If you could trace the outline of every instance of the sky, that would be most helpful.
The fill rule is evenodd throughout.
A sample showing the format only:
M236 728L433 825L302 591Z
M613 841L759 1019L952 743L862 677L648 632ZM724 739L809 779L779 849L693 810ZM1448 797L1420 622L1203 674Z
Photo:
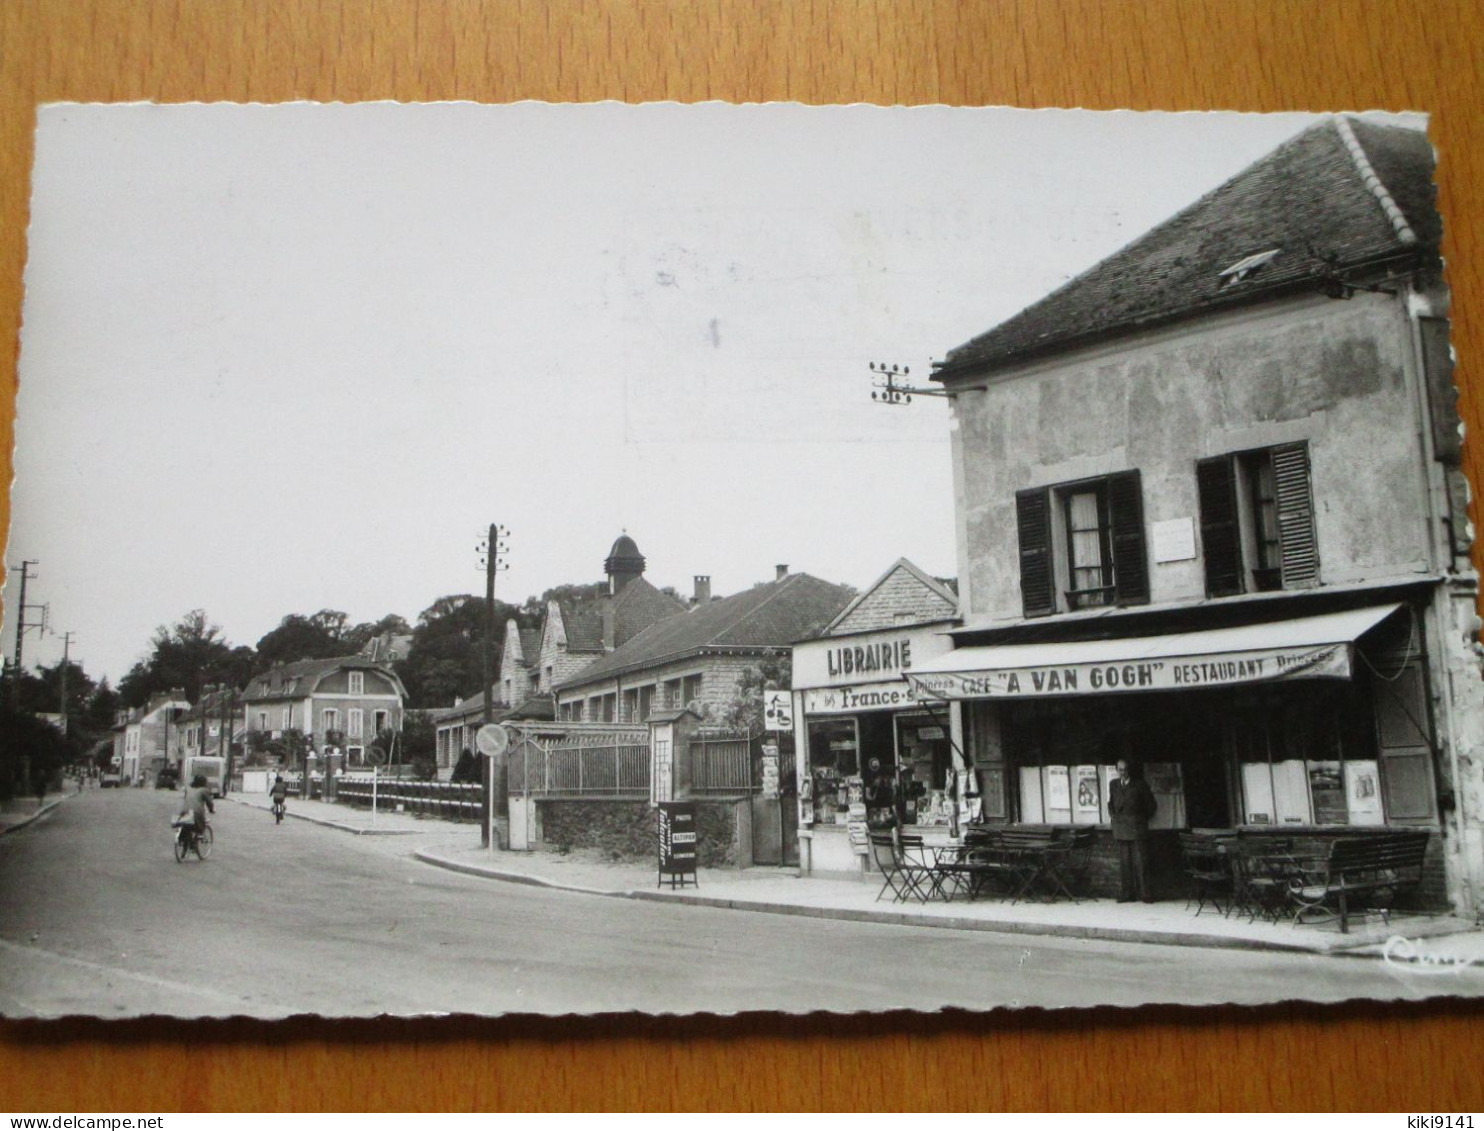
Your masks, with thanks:
M48 603L51 635L26 634L26 666L59 660L65 631L89 674L117 680L148 651L150 633L201 607L232 644L254 644L287 614L341 609L356 623L398 612L411 622L441 595L484 592L477 544L491 521L511 530L496 595L515 604L556 584L598 581L612 541L627 530L648 560L648 580L689 593L697 573L721 596L772 578L776 564L864 588L902 555L939 577L957 572L947 404L924 396L896 409L872 403L870 362L902 364L924 385L933 360L1021 309L1196 199L1316 119L1310 115L1150 114L943 108L381 103L353 105L49 105L39 111L24 307L8 565L37 560L27 604ZM13 657L18 572L10 573L1 646Z

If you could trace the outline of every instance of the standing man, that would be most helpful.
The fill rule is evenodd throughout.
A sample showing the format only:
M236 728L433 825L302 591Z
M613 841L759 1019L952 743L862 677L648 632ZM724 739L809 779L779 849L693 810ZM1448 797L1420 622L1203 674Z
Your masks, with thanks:
M1113 834L1119 853L1121 890L1118 902L1130 902L1137 899L1147 903L1152 902L1147 873L1147 851L1149 822L1157 808L1153 794L1142 777L1133 777L1127 759L1117 761L1118 778L1111 783L1108 806Z

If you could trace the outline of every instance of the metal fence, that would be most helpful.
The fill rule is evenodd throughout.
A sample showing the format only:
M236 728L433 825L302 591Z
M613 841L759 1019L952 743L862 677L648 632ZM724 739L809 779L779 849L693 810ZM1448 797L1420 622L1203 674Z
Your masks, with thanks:
M376 805L379 810L394 811L401 805L401 811L432 816L447 820L478 822L480 817L481 786L476 784L418 781L378 778L375 784ZM373 783L371 775L343 775L336 780L336 802L361 808L371 808Z
M508 791L540 796L639 798L648 796L650 788L650 752L648 728L642 727L624 728L578 729L580 724L568 729L537 735L521 735L512 748L508 763Z
M723 794L750 793L753 789L753 742L749 736L709 736L701 735L690 741L688 754L691 764L691 789L698 794Z

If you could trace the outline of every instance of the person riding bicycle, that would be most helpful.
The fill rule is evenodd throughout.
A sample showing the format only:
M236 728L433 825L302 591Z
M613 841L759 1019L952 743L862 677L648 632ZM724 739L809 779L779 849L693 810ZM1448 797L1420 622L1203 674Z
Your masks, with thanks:
M214 814L214 803L204 775L199 774L194 776L189 787L185 793L183 817L188 814L192 817L194 834L198 837L204 834L206 827L206 814L208 810Z
M270 791L272 806L275 815L281 814L284 810L288 789L287 784L280 774L276 776Z

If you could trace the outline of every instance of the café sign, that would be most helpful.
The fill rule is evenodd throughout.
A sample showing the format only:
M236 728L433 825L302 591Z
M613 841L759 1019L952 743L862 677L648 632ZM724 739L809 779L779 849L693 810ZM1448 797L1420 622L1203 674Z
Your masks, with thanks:
M1023 698L1192 689L1280 681L1298 678L1350 678L1351 672L1350 645L1342 643L1324 645L1146 659L1005 668L905 673L923 699Z

